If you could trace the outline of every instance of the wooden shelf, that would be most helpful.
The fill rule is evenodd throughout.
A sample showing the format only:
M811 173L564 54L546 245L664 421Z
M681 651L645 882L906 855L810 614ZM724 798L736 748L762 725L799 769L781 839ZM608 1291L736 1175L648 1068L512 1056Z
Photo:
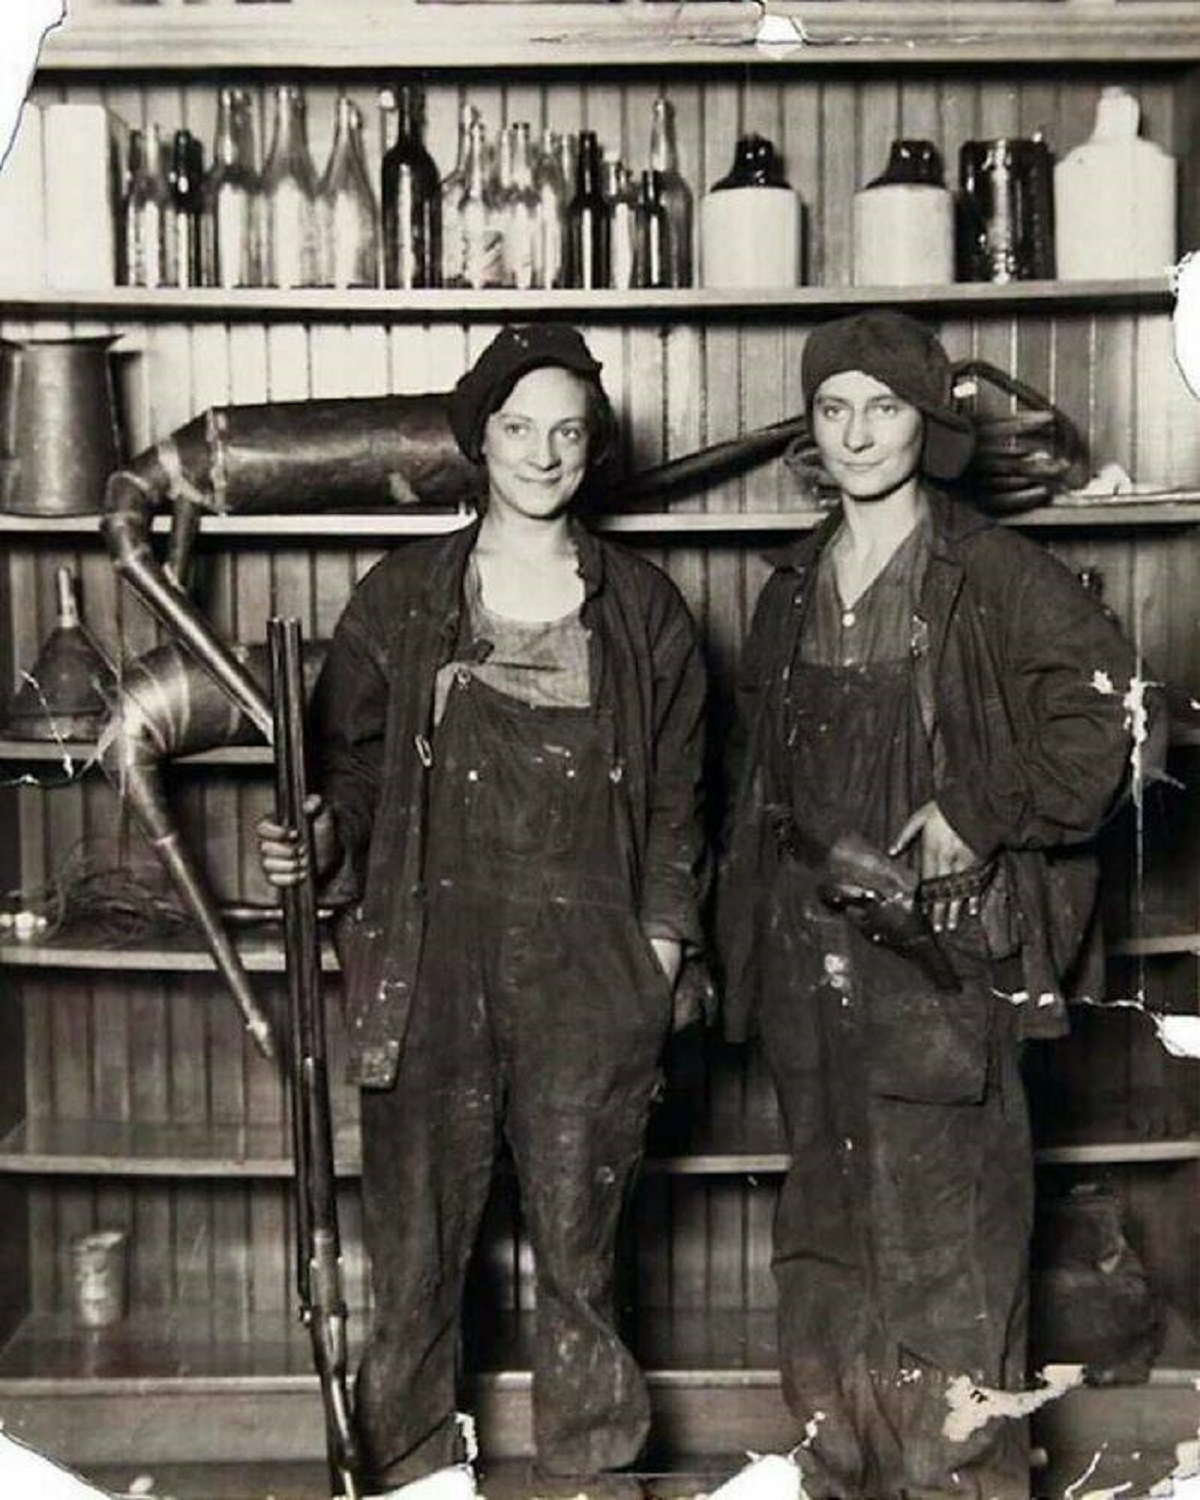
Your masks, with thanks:
M0 762L36 764L50 763L63 767L64 757L71 757L75 775L94 766L97 746L94 741L53 742L0 738ZM262 744L224 747L179 757L178 762L182 764L221 767L248 767L274 764L270 746Z
M0 967L57 968L63 969L90 968L107 971L204 972L215 969L211 957L193 932L171 937L170 942L152 940L140 947L116 947L98 940L96 934L83 930L62 933L47 939L21 941L8 936L0 940ZM1200 932L1175 932L1124 938L1109 943L1108 952L1114 957L1200 956ZM254 935L239 934L236 945L249 972L283 973L283 949L275 927L270 921L257 924ZM337 963L332 947L327 941L323 951L324 972L337 972Z
M199 540L255 539L269 541L304 539L331 544L449 534L472 521L470 512L428 512L412 508L373 512L211 515L203 519ZM676 539L693 536L760 536L789 535L811 530L827 515L826 510L809 506L767 511L708 511L684 508L695 501L684 501L677 509L600 514L590 520L595 530L608 535ZM1200 492L1193 490L1080 503L1064 500L1016 515L999 517L1000 524L1037 531L1174 528L1200 526ZM99 515L40 517L0 512L0 535L54 544L69 536L99 540ZM154 530L163 535L171 528L169 515L155 517Z
M135 1313L111 1330L92 1332L78 1328L69 1314L36 1313L27 1317L0 1356L0 1398L51 1391L66 1396L78 1392L96 1394L136 1381L144 1395L171 1390L198 1390L211 1383L229 1383L247 1391L314 1381L308 1336L290 1310L239 1316L208 1307L177 1306ZM630 1332L633 1347L652 1385L734 1372L755 1384L777 1383L776 1322L774 1310L659 1310L643 1312ZM536 1317L529 1312L474 1320L477 1336L472 1366L495 1378L528 1379ZM1161 1385L1188 1381L1200 1367L1200 1346L1181 1318L1170 1312L1166 1345L1150 1381ZM354 1360L366 1320L363 1310L351 1309L349 1325Z
M214 1179L267 1179L291 1177L290 1141L284 1126L229 1124L197 1125L42 1120L22 1122L0 1140L0 1173L34 1176L73 1176ZM672 1154L650 1154L643 1170L650 1175L693 1176L778 1176L787 1171L788 1159L777 1130L764 1122L746 1140L746 1124L737 1121L725 1129L709 1126L710 1142ZM1089 1141L1042 1146L1035 1155L1040 1165L1108 1165L1200 1161L1200 1135L1174 1139ZM335 1133L336 1171L341 1178L356 1178L362 1171L357 1127L343 1124Z
M1200 40L1188 0L1146 0L1138 5L1117 5L1111 0L906 0L902 17L884 0L829 0L817 6L778 0L769 8L777 23L790 15L804 25L776 44L755 42L763 10L747 0L709 0L698 15L693 7L642 3L587 7L519 4L492 8L483 25L477 9L406 4L368 8L363 0L350 0L336 13L309 5L222 7L213 18L189 8L130 7L117 19L111 7L82 8L43 45L40 71L166 72L243 69L381 72L398 66L463 71L481 67L583 69L606 67L712 66L798 68L911 64L1075 63L1112 60L1184 66L1200 56Z
M641 320L686 321L732 317L743 319L787 313L819 314L886 305L918 307L923 313L938 311L994 313L1041 311L1136 310L1167 311L1173 302L1166 276L1133 280L1029 281L1007 284L961 283L920 286L817 286L756 290L700 288L637 290L563 290L464 289L420 291L310 288L193 289L122 287L92 290L20 289L0 292L0 311L16 317L103 318L126 323L147 321L352 322L486 322L538 317L567 317L591 320Z

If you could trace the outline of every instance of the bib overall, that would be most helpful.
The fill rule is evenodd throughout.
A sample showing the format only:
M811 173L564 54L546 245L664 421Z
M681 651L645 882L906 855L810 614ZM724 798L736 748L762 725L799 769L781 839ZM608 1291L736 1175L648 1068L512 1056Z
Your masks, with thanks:
M670 1022L670 988L635 914L628 814L612 718L607 709L533 706L493 687L463 665L454 669L433 746L425 880L428 921L419 975L395 1088L363 1092L365 1230L376 1300L375 1326L359 1375L358 1414L373 1483L398 1485L453 1461L462 1288L502 1136L511 1148L536 1269L533 1411L537 1464L549 1474L592 1474L635 1461L648 1435L649 1411L644 1379L613 1325L614 1244L623 1203L642 1156L644 1127Z
M816 1422L816 1437L800 1458L812 1500L960 1495L1005 1500L1027 1494L1028 1475L1021 1432L991 1423L962 1444L944 1437L946 1380L959 1374L995 1388L1023 1383L1026 1253L1031 1217L1031 1156L1010 1008L993 999L982 930L973 918L942 940L963 984L959 993L940 992L910 960L868 939L820 899L818 871L784 856L768 904L761 1032L784 1116L792 1159L777 1212L773 1261L779 1296L780 1359L785 1396L800 1425ZM775 791L802 832L827 847L840 833L856 832L886 851L912 812L934 796L933 760L915 678L914 652L923 641L914 608L921 561L917 538L904 545L852 610L842 609L829 564L824 565L774 703Z

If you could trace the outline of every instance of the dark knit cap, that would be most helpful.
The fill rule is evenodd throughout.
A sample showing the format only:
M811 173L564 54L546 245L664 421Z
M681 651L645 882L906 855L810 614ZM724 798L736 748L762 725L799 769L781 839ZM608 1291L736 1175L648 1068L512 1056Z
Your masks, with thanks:
M484 427L489 416L502 405L518 380L533 369L549 366L563 367L583 377L594 387L606 424L614 424L612 411L599 380L602 364L593 357L582 336L574 327L553 323L519 326L505 325L458 383L450 395L449 418L452 431L462 452L473 462L480 462ZM607 433L592 436L608 439Z
M873 311L842 318L816 327L803 348L801 371L806 410L811 415L813 401L823 381L836 374L855 369L873 377L920 410L926 418L921 468L933 479L949 480L959 476L969 461L974 445L974 428L970 419L956 410L952 402L952 372L950 362L939 340L928 328L906 314L890 311Z

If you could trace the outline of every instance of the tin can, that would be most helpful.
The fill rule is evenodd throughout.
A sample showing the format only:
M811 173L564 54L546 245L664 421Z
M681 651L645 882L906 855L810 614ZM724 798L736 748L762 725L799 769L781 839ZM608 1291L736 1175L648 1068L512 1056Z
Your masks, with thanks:
M120 1230L104 1230L87 1234L71 1241L71 1254L76 1316L80 1325L86 1328L107 1328L119 1323L125 1315L127 1283L127 1234Z
M959 280L1005 283L1020 279L1048 279L1054 277L1052 163L1048 145L1039 135L1031 138L1006 137L965 142L960 153Z

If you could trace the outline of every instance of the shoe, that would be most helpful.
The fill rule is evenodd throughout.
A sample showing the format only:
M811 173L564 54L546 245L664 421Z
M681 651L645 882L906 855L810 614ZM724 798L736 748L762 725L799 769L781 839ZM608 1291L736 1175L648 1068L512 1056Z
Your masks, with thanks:
M362 1500L474 1500L480 1493L476 1488L473 1471L468 1464L456 1464L438 1470L392 1489L364 1496Z
M612 1472L588 1475L571 1475L549 1474L533 1471L530 1482L530 1500L645 1500L646 1490L638 1479L631 1474Z

